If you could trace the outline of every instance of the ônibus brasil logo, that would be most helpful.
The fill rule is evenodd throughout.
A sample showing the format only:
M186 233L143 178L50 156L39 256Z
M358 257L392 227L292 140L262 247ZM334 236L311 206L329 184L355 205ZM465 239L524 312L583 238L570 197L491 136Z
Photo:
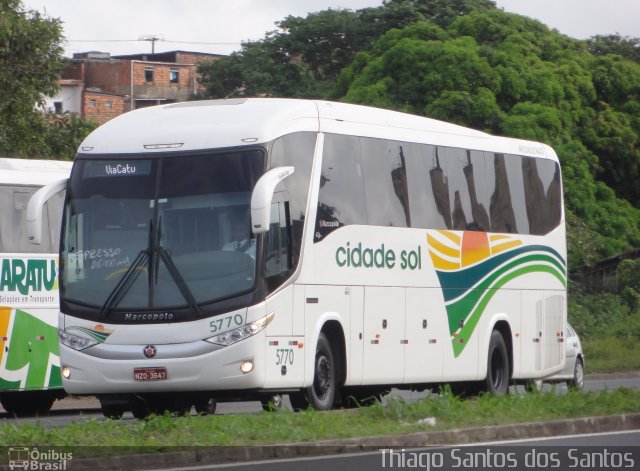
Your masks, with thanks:
M53 449L42 450L37 448L21 447L9 447L8 452L9 468L12 470L16 469L37 470L43 470L57 471L66 470L68 462L73 458L72 452L66 452Z

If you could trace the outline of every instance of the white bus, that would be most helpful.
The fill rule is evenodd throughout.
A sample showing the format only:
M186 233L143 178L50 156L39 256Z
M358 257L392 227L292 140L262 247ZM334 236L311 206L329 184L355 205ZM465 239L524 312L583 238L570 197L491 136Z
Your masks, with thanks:
M138 417L163 409L208 411L217 400L258 399L266 403L278 394L288 393L294 408L330 409L381 395L391 387L420 389L447 382L457 389L505 393L510 382L522 382L558 371L564 364L563 332L566 320L566 245L560 169L554 150L544 144L497 137L455 125L391 111L323 101L272 99L240 99L172 104L129 112L96 129L80 146L68 185L62 228L59 331L64 389L74 395L98 395L106 415L118 417L129 408ZM36 221L39 202L29 206Z
M17 415L43 413L49 410L56 399L64 395L61 378L57 329L59 308L57 275L60 226L64 196L64 192L58 192L46 203L42 221L44 232L41 245L37 246L27 243L26 212L28 201L34 193L45 185L68 178L71 168L71 162L0 158L0 403L8 413Z

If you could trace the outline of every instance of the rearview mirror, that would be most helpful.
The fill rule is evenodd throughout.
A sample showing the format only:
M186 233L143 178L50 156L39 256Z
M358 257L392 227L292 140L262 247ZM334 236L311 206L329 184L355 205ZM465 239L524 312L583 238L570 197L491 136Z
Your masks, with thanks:
M277 185L288 176L294 173L294 166L284 166L272 169L268 171L259 179L254 188L251 199L251 226L253 234L258 234L267 232L269 228L271 204L274 192Z
M42 238L43 211L45 203L54 195L66 188L68 179L64 178L50 183L44 186L34 193L28 202L26 216L26 228L28 241L35 245L40 245Z

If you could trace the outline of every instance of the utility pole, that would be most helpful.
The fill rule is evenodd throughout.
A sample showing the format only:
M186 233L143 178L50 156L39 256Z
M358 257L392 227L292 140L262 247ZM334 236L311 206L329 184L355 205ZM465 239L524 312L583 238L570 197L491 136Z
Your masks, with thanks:
M163 36L157 35L145 35L139 37L139 40L143 41L147 41L151 42L152 47L151 54L155 53L155 42L158 41L164 40Z

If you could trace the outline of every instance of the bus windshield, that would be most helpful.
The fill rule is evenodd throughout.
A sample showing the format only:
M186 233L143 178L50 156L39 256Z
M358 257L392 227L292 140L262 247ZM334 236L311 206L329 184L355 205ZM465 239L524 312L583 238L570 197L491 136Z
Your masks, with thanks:
M256 276L256 241L250 230L250 200L253 187L264 171L264 154L261 148L243 151L187 155L166 155L150 158L77 158L70 181L65 211L61 257L61 296L66 301L97 308L98 317L108 316L111 310L154 310L189 307L197 312L200 305L231 297L253 289Z

